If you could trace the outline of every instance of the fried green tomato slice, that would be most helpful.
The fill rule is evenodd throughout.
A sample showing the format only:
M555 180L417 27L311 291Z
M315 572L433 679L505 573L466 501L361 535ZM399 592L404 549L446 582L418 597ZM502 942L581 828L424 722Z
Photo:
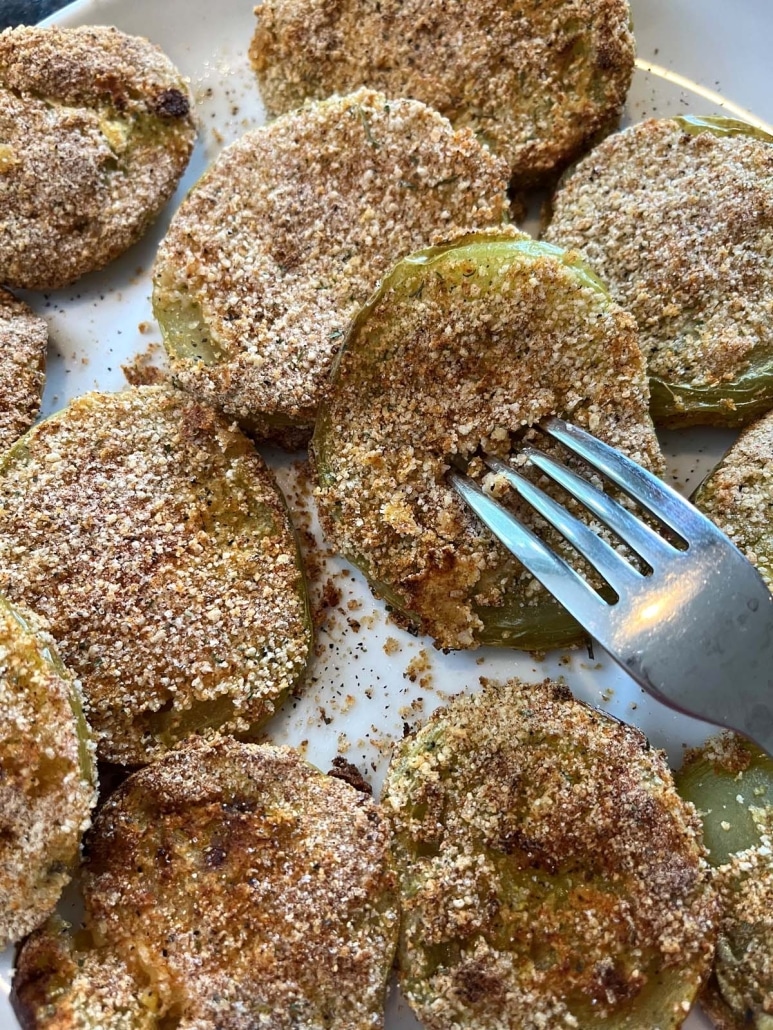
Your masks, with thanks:
M51 639L35 616L0 600L0 822L0 950L27 934L49 916L79 859L81 837L90 824L90 813L96 801L96 776L92 742L82 714L79 686L54 652Z
M682 770L677 774L677 786L682 796L695 804L703 823L703 835L712 865L721 911L714 970L701 996L701 1003L720 1030L773 1030L773 759L745 740L732 735L723 735L688 753Z
M279 488L250 441L213 410L170 388L148 385L113 394L89 393L30 431L0 459L0 591L40 612L48 621L63 658L83 683L87 716L97 736L100 758L123 765L150 761L190 733L253 733L276 709L305 672L311 634L306 595L294 532Z
M68 28L23 26L0 32L0 283L39 290L61 287L108 263L139 239L173 192L187 164L196 137L189 87L169 59L149 41L105 27Z
M727 534L751 562L755 564L769 588L773 591L773 412L760 418L743 431L723 459L697 490L693 499L696 505Z
M41 929L30 936L21 950L15 980L16 993L12 999L20 1025L24 1028L52 1030L160 1030L164 1025L158 1021L156 996L152 989L140 987L119 957L106 949L97 950L88 931L80 930L73 934L69 925L54 915ZM171 1022L166 1027L179 1025Z
M0 451L16 441L34 422L39 412L45 380L45 369L48 340L48 329L46 321L38 316L24 303L0 287Z
M317 493L324 532L338 550L362 569L376 592L391 605L398 618L433 636L440 647L463 648L486 644L542 649L576 641L583 633L575 622L525 571L466 508L444 479L451 461L470 461L469 472L481 476L480 452L506 458L522 444L524 430L549 414L560 414L589 429L650 468L659 469L661 459L649 412L646 374L632 319L614 304L592 276L560 249L536 242L511 228L469 234L447 245L420 251L396 264L351 326L311 446L319 484ZM527 506L509 498L518 516L534 524Z
M656 423L673 426L697 424L742 425L773 405L773 136L733 119L687 117L646 121L607 139L577 166L553 199L553 217L544 239L579 251L609 288L612 297L636 317L651 377L652 413Z
M381 276L399 257L451 231L501 223L507 214L507 169L466 131L455 132L447 120L420 103L364 91L312 105L249 133L226 149L180 207L161 246L155 266L153 303L179 385L237 418L251 433L274 437L291 446L309 437L332 363L350 319L368 297Z
M258 24L249 52L268 111L277 115L300 105L307 97L320 98L366 85L392 96L411 96L439 110L457 127L469 127L507 161L517 185L529 185L549 177L585 150L597 136L609 130L619 118L633 73L634 49L628 0L486 0L450 5L443 0L264 0L256 9Z
M121 1030L126 1027L250 1030L263 1026L279 1030L376 1030L383 1026L386 987L395 951L399 919L388 822L371 796L310 766L293 749L238 743L223 737L215 743L191 742L130 777L101 809L90 837L83 879L86 936L69 942L53 924L25 945L13 983L23 1026L49 1030ZM112 998L105 986L111 978L118 984Z
M391 821L403 912L398 951L401 988L427 1030L581 1027L585 1030L666 1029L680 1027L710 967L714 943L716 905L699 839L700 828L694 809L679 798L663 754L650 748L643 734L573 699L566 686L547 680L537 685L484 681L480 693L459 697L398 746L388 772L382 802Z

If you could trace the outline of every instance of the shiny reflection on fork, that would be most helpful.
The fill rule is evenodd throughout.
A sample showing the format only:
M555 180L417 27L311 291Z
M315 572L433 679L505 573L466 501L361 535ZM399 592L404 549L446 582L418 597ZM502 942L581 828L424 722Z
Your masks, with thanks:
M607 478L685 543L678 548L592 483L536 448L526 447L522 452L531 464L563 488L632 549L650 570L644 575L593 530L519 472L496 458L486 463L570 543L613 589L617 599L608 602L567 562L526 525L468 478L452 471L448 477L455 490L508 549L643 688L663 702L683 712L742 733L773 754L773 598L759 574L725 535L678 493L618 451L575 426L552 417L539 427Z

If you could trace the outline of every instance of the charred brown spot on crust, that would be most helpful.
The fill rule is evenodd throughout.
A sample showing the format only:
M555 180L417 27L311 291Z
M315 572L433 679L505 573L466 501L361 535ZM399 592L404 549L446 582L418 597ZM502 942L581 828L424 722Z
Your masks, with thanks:
M536 840L529 837L521 831L516 829L500 838L498 845L508 855L520 852L530 866L543 868L553 876L558 872L559 864L554 857L550 855L549 851Z
M622 52L617 40L610 35L602 35L599 39L595 49L594 62L597 70L611 72L624 66L628 56Z
M620 968L610 961L596 967L593 985L597 993L597 998L610 1004L617 1004L630 1000L640 993L646 981L646 977L637 971L628 975Z
M474 1004L486 998L492 1001L501 999L504 994L504 985L498 977L487 970L482 962L470 962L459 969L454 977L456 992L463 1001L470 1004Z
M328 771L328 775L335 778L340 779L347 783L355 789L369 795L372 795L372 786L364 779L358 768L338 754L332 761L332 768Z
M550 688L552 696L555 701L573 701L573 696L571 690L565 683L561 681L553 682Z
M217 423L218 417L214 409L206 405L193 402L186 407L181 418L181 427L187 439L195 439L201 435L210 435Z
M213 846L206 849L205 854L205 864L207 868L216 869L223 865L227 856L227 852L223 847L217 846Z
M227 814L245 814L254 812L256 807L255 802L251 799L239 797L231 799L228 803L223 803L223 811Z
M114 107L116 111L123 113L129 105L127 94L127 83L116 73L107 71L95 78L95 89L101 99ZM96 36L92 42L95 47L99 47L99 40Z
M163 91L154 98L152 102L153 111L161 117L170 118L184 118L188 116L190 109L189 101L183 93L176 89L172 88Z

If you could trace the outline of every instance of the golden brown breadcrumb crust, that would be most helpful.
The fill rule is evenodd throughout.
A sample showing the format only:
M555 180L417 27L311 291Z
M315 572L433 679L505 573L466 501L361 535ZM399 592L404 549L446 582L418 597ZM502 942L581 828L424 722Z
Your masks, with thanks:
M533 1030L557 1027L679 1027L711 966L717 909L699 839L700 826L694 810L677 796L664 755L650 748L642 734L575 700L564 686L548 680L536 685L484 681L481 693L458 698L397 747L386 781L383 804L392 822L403 908L399 960L402 989L428 1030L455 1027Z
M33 312L27 305L0 288L0 451L9 446L31 426L39 412L44 385L48 331L47 323Z
M717 467L700 487L695 496L695 503L736 545L757 568L770 589L773 590L773 412L758 420L744 430Z
M91 950L90 936L80 930L75 940L68 924L53 916L43 927L26 940L19 954L12 998L17 1017L23 1030L158 1030L158 1019L154 1007L154 996L146 990L142 990L119 957L106 950Z
M314 436L313 453L319 484L317 492L323 529L336 548L364 568L372 584L442 647L476 647L483 622L505 606L528 606L543 597L537 584L468 510L445 479L451 460L473 458L479 450L505 458L518 451L524 431L549 414L564 414L651 468L660 469L660 452L647 409L649 394L633 320L556 253L529 253L535 244L515 229L491 229L460 238L436 258L410 258L395 267L353 325ZM512 500L520 517L532 523L527 504ZM471 468L480 477L485 471L479 462ZM526 251L511 249L520 242Z
M773 145L751 136L687 132L673 119L647 120L605 140L579 164L554 198L552 220L544 235L548 241L580 251L618 302L635 316L651 374L669 384L719 388L736 380L753 362L767 361L767 379L771 379L773 340Z
M396 942L398 918L387 822L375 802L362 792L313 768L291 749L242 744L223 738L212 744L188 744L130 778L102 807L89 840L89 855L83 882L87 928L99 944L90 965L98 982L112 968L122 995L128 1003L139 995L163 1027L173 1021L205 1030L251 1030L262 1025L276 1030L377 1029L382 1026L386 988ZM50 934L24 948L15 984L23 1007L43 1014L54 1000L58 1030L84 1025L67 1016L90 998L81 981L92 973L86 966L56 1002L57 981L62 981L61 959L51 947Z
M90 824L91 811L96 801L95 773L91 743L81 712L79 686L54 656L52 639L32 613L16 611L0 599L0 825L0 949L28 934L51 913L79 858L81 837Z
M130 765L150 760L189 732L248 732L269 717L304 672L310 645L310 628L296 542L278 486L249 441L212 410L173 389L149 386L111 394L87 394L38 426L7 453L0 464L0 589L46 616L65 660L82 680L88 717L96 732L101 758Z
M195 137L192 100L187 84L166 56L147 40L104 27L65 28L24 26L0 32L0 283L35 289L58 288L111 261L139 238L173 192L187 164Z
M454 132L446 119L417 102L387 99L374 91L362 90L350 96L312 105L249 133L226 149L180 207L160 248L154 272L154 306L172 356L175 379L184 388L236 417L249 431L297 443L299 428L308 439L330 368L350 320L392 262L407 252L456 229L502 223L507 213L506 168L467 132Z
M455 127L468 127L505 159L519 186L546 178L584 151L599 134L609 131L621 113L634 68L634 46L627 0L518 0L477 0L473 3L424 0L264 0L256 9L258 24L249 52L266 106L275 115L299 106L307 97L320 98L366 85L392 95L418 98L446 115Z

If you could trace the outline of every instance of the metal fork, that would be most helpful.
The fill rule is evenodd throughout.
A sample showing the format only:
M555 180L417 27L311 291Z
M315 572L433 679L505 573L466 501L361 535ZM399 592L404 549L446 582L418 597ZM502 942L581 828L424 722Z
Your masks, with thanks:
M555 459L530 446L522 451L529 461L568 492L639 555L652 572L644 574L554 499L502 461L487 459L488 468L499 474L591 564L617 595L617 601L607 602L584 578L511 513L469 479L455 472L448 473L454 488L496 536L645 690L672 708L742 734L773 755L773 597L758 572L720 530L674 490L630 459L576 426L552 417L538 427L597 470L684 541L685 549L679 549L605 493Z

